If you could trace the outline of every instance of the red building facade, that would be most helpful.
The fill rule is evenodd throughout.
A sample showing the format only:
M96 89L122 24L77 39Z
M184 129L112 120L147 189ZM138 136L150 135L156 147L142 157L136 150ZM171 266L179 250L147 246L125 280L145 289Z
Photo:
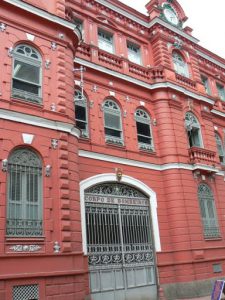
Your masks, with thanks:
M158 299L162 290L167 299L173 299L210 294L213 280L224 277L225 269L224 249L225 245L224 195L225 189L224 177L225 155L224 149L225 107L225 60L201 47L191 33L191 28L183 26L187 18L178 1L151 1L146 5L148 17L115 0L56 0L50 4L43 1L25 0L5 0L1 2L0 19L0 63L2 71L0 75L0 156L1 162L0 185L1 202L0 213L0 299L6 300L33 299L91 299L95 300L110 299Z

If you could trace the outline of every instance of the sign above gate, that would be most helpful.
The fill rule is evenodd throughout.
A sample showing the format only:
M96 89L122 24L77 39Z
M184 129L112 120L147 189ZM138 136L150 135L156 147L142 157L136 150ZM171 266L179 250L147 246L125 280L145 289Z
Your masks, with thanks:
M99 203L112 204L130 205L147 206L149 205L149 201L147 199L139 198L133 198L117 197L108 195L108 196L89 195L86 194L85 197L85 202Z

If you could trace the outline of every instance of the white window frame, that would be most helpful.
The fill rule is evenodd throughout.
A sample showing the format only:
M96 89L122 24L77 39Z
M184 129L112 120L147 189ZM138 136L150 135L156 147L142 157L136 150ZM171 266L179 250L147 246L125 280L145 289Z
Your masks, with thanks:
M139 46L136 44L132 42L128 41L127 40L127 45L128 57L129 61L130 61L137 64L141 65L142 61L141 60L141 50L140 46Z
M22 148L14 151L9 158L8 167L8 182L7 205L7 218L6 235L9 236L38 237L42 236L43 227L42 226L43 211L42 204L42 162L36 153L26 148Z
M215 132L215 136L217 148L218 154L220 161L221 164L225 165L225 155L224 146L222 140L217 132L216 134Z
M98 30L98 47L103 50L105 51L113 54L114 53L114 49L113 34L104 30L100 28Z
M105 139L106 143L109 143L119 145L124 145L123 136L122 123L121 116L121 112L119 107L116 102L110 99L108 99L103 103L104 119L104 123ZM107 124L106 117L106 115L110 116L117 116L119 121L116 127L111 126ZM113 131L118 134L115 134L109 133L110 131L113 132Z
M180 55L177 51L173 51L172 55L174 67L176 73L185 77L189 78L189 72L187 63L186 63L181 54Z
M141 109L137 109L135 113L135 117L137 133L137 137L138 141L139 149L151 151L154 151L154 148L152 135L151 124L151 120L149 115L145 110ZM147 125L149 128L149 135L144 135L138 132L138 128L137 123L141 123ZM145 142L141 141L142 138L151 140L149 142Z
M214 197L211 189L207 184L203 183L200 183L198 187L198 198L199 202L202 221L203 224L204 234L205 239L209 239L216 238L220 237L220 233L219 226L217 218L217 214L215 204Z
M74 97L75 113L75 119L76 127L78 127L81 131L81 137L87 138L89 137L88 122L88 115L87 102L87 98L83 95L79 89L77 89L76 88ZM78 110L80 106L81 107L85 109L85 120L79 119L76 114L76 110L78 107ZM79 123L85 124L84 125L85 128L81 128L81 126L79 126Z
M13 97L40 104L42 101L42 59L40 53L34 48L29 45L25 44L19 44L15 49L13 53L13 59L12 82L12 95ZM18 65L20 65L15 63L19 63L29 65L39 69L38 82L33 82L30 80L25 80L17 76L18 70L19 72ZM19 83L29 86L33 86L37 88L37 93L30 92L23 89L22 89L15 87L16 82Z
M216 85L218 93L219 98L223 101L225 101L225 90L223 85L219 83L216 83Z
M205 92L209 95L211 95L211 91L208 77L207 77L203 75L201 75L201 79L203 86L204 84Z
M190 147L196 147L203 148L203 144L201 132L201 127L198 121L198 120L193 113L189 112L187 112L185 116L185 126L187 133ZM196 138L198 139L198 143L196 143Z

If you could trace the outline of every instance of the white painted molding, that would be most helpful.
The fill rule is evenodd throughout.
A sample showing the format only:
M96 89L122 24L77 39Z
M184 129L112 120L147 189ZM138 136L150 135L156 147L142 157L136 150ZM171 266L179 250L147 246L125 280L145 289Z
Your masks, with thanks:
M182 93L199 101L201 101L210 104L214 105L214 101L211 99L200 95L196 93L192 92L185 88L170 82L165 82L154 84L149 84L140 80L134 78L106 68L102 66L93 63L79 58L75 58L74 62L75 62L89 68L91 68L98 71L106 74L111 75L134 84L144 87L150 90L152 90L162 88L170 88L174 90L178 91Z
M34 135L30 134L23 133L22 136L22 137L24 144L30 144L31 145L33 141L34 137Z
M158 165L160 164L153 164L145 162L128 159L99 153L86 151L84 150L79 150L79 156L82 157L113 163L135 167L152 170L161 171L176 169L183 169L193 171L199 168L199 166L197 165L188 164L180 163L173 163ZM217 171L216 175L222 175L221 174L220 170L216 169L216 168L205 165L205 166L201 165L201 169L206 171L213 172Z
M66 20L49 13L34 6L19 0L2 0L5 2L11 4L24 10L29 12L29 13L33 14L57 24L61 25L72 30L78 38L80 40L82 39L82 35L80 31L78 30L74 24Z
M65 123L51 120L31 115L16 112L2 109L0 109L0 119L2 119L21 123L49 129L60 131L68 133L78 138L79 138L80 134L80 130L73 126L73 124Z
M154 241L155 250L160 253L161 247L159 229L158 223L157 206L157 202L156 193L144 183L134 178L129 176L123 175L122 178L121 183L127 184L133 187L138 189L144 193L149 197L151 214L152 225ZM82 232L83 250L84 254L87 254L86 231L85 208L84 192L88 188L97 184L100 184L104 182L117 182L116 174L110 173L100 174L86 179L80 182L80 196L81 218Z
M31 41L34 41L35 37L34 35L27 33L26 32L27 39Z

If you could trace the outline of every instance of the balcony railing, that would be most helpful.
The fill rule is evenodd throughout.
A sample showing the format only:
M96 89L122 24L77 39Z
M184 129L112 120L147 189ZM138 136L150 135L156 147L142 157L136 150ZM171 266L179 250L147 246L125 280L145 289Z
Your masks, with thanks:
M119 57L115 55L99 49L98 52L98 57L99 61L108 64L106 65L111 65L117 68L122 69L122 59Z
M8 219L7 222L6 235L10 236L19 237L33 237L42 236L42 220L33 220L13 219Z
M198 164L211 165L211 166L215 164L215 160L216 154L214 151L208 150L201 148L195 147L191 147L189 150L189 154L190 162L194 164Z
M203 220L204 230L204 237L207 239L213 238L217 238L221 237L221 236L218 224L216 220L215 219L209 220L205 219Z
M138 76L139 77L145 78L145 79L149 80L151 77L150 71L149 69L139 65L129 62L128 66L129 68L129 73L132 73Z
M186 86L191 88L195 88L196 86L196 82L187 77L184 76L177 73L175 73L176 77L176 80L177 82L182 84Z

